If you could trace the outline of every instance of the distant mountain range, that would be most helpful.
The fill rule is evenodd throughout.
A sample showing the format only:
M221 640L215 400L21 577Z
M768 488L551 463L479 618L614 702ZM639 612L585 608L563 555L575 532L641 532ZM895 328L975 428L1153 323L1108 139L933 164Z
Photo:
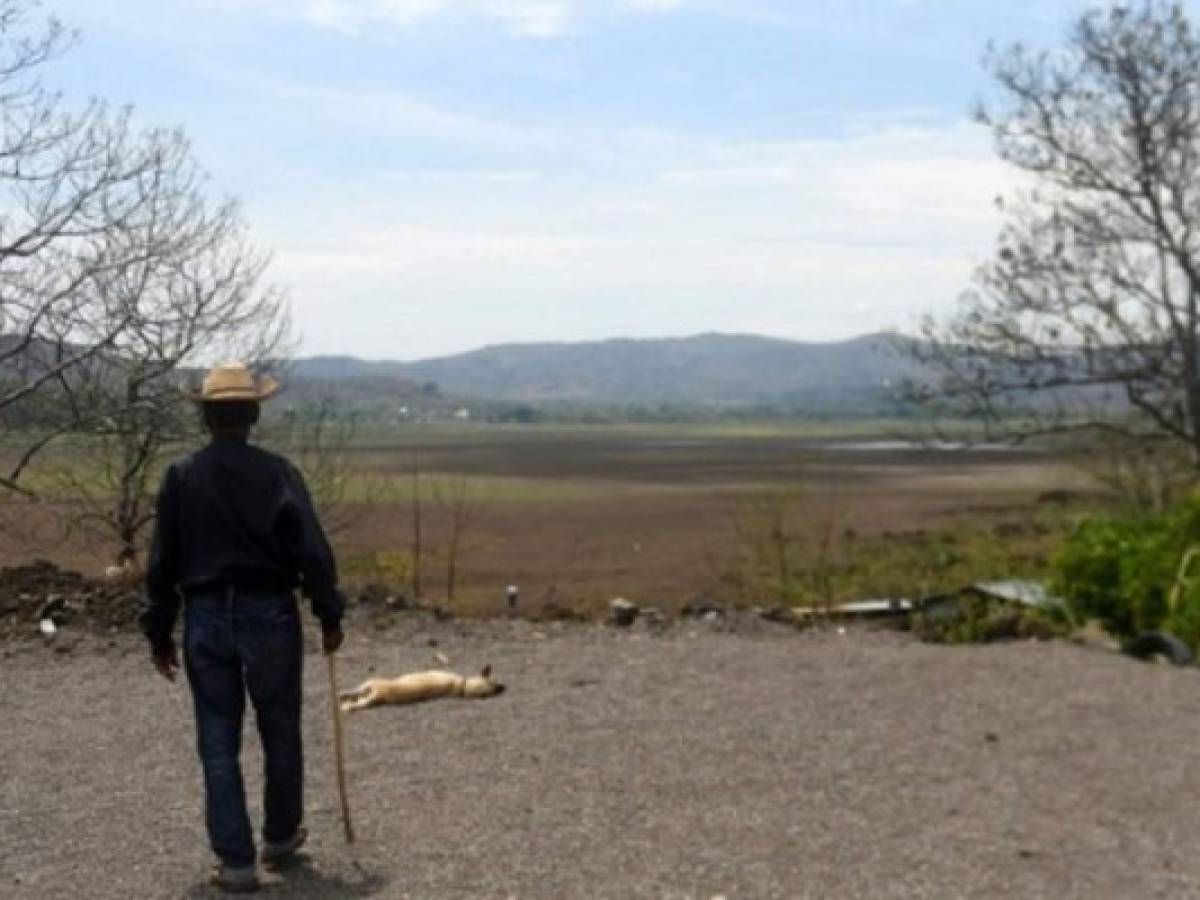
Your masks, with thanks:
M580 343L505 344L449 356L413 362L369 361L347 356L320 356L297 360L291 373L303 382L318 381L332 386L349 379L361 390L372 384L400 386L405 380L445 396L542 407L569 406L645 407L666 406L725 408L771 406L797 411L862 413L882 410L890 404L888 386L914 371L912 363L896 352L888 335L872 335L831 343L799 342L751 335L705 334L691 337L664 339L619 339Z

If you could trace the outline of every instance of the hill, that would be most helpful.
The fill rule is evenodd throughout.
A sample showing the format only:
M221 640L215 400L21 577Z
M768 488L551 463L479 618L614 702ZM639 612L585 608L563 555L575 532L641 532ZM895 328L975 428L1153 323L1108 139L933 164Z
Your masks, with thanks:
M911 370L911 364L896 355L883 334L830 343L808 343L749 335L706 334L692 337L664 339L616 339L594 342L496 345L452 356L413 362L367 361L339 355L298 360L295 371L301 376L322 379L400 377L419 383L436 383L447 395L533 405L735 407L774 406L796 411L833 412L843 409L857 413L877 412L890 403L885 386Z

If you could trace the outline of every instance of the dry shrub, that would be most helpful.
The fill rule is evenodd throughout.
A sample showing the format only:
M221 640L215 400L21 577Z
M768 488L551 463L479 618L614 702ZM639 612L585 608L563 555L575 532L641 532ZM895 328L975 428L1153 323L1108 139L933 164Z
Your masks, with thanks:
M730 514L733 553L719 581L733 591L742 605L774 606L781 603L792 606L827 607L834 600L834 579L843 559L846 511L838 496L816 498L798 488L739 501Z
M1124 513L1135 516L1145 516L1161 514L1182 499L1197 482L1197 469L1188 449L1177 442L1159 436L1127 434L1107 431L1090 432L1087 441L1073 448L1070 457L1075 464L1106 491Z

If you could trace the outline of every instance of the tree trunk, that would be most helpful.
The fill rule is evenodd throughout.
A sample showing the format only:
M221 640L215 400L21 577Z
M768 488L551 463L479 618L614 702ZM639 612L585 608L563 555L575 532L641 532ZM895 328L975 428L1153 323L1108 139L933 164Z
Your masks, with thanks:
M420 473L418 457L414 455L412 464L411 479L412 494L411 499L412 521L412 592L414 601L421 599L422 595L422 513L420 491Z

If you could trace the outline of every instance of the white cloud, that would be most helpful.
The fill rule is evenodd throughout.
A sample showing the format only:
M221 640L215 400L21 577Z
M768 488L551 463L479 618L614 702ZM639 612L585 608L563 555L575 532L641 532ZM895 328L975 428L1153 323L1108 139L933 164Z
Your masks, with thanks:
M567 0L485 0L479 3L481 13L504 22L514 34L536 38L555 37L566 33L570 30L572 19L572 10Z
M307 119L319 128L335 130L349 141L368 135L378 139L419 137L445 141L461 146L486 146L491 152L504 151L536 152L552 138L539 126L518 124L485 115L462 111L432 102L403 90L377 85L337 86L303 82L266 75L254 69L234 66L204 66L206 77L213 81L271 102L302 108Z
M278 11L287 14L299 13L312 24L354 35L382 26L394 28L406 28L441 15L453 12L462 13L467 4L462 0L298 0L279 0Z
M805 339L831 339L886 327L909 327L924 312L946 311L968 284L973 267L989 254L998 222L991 198L1011 185L1011 176L995 162L985 133L964 124L922 128L883 127L870 134L818 141L731 142L692 135L615 130L606 135L606 152L632 161L616 173L581 155L574 160L580 175L463 171L366 174L322 206L322 229L306 228L301 212L264 224L263 239L278 249L274 276L292 286L311 352L345 350L378 356L414 357L463 349L483 342L751 330Z
M445 168L441 169L407 169L385 170L380 173L380 177L400 182L413 182L466 184L472 182L488 184L528 184L537 180L542 176L539 172L527 169L478 169Z
M683 0L624 0L624 5L631 10L645 12L668 12L680 9L683 5Z
M302 14L306 19L314 24L352 34L375 22L383 21L395 26L405 27L442 12L450 5L448 0L374 0L304 0ZM294 13L296 3L285 2L278 4L281 12Z
M442 16L481 19L499 24L512 35L533 38L554 38L573 32L585 16L607 12L662 13L674 11L683 5L683 0L268 0L274 12L301 15L311 23L351 34L358 34L377 26L405 28Z

